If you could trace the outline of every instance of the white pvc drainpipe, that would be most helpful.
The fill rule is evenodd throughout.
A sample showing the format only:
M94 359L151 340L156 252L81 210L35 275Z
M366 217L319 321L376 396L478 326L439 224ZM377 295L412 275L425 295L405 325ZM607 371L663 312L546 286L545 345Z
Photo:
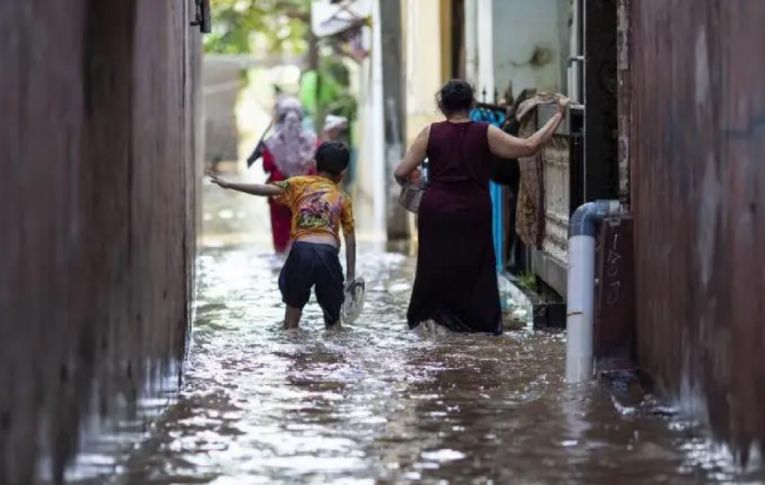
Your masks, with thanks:
M604 218L622 215L621 202L613 200L601 200L587 203L579 207L571 217L569 231L568 275L567 294L567 335L566 358L566 383L577 383L593 378L593 337L595 270L595 240L599 224Z

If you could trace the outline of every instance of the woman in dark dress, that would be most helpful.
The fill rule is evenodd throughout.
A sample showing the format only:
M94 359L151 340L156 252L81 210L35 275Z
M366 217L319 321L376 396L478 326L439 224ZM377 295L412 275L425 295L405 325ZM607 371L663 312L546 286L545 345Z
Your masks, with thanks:
M551 138L561 121L568 99L559 100L560 111L537 132L526 139L516 138L491 125L471 121L468 115L474 104L474 94L471 85L462 80L451 80L437 94L438 105L447 120L426 126L419 134L395 171L395 178L403 185L419 179L419 165L427 157L429 161L429 184L420 204L418 216L419 243L416 276L407 317L411 329L423 322L432 321L453 331L503 333L492 233L492 211L489 190L490 161L492 154L509 160L533 155Z

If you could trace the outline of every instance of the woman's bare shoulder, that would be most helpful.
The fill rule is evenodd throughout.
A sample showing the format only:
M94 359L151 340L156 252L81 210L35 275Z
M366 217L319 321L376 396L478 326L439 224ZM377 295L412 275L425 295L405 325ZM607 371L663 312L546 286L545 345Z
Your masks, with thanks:
M432 124L428 124L422 128L415 139L414 143L424 144L427 145L430 136L431 128Z

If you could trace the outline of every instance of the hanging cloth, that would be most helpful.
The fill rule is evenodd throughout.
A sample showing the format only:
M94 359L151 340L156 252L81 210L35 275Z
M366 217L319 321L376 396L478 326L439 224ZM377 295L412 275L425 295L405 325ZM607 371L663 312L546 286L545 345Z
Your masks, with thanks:
M537 153L537 154L519 159L520 179L517 207L516 232L525 245L530 247L541 248L545 232L544 166L544 148ZM548 103L556 99L556 95L540 93L520 104L515 117L520 122L518 136L525 139L537 132L537 105Z

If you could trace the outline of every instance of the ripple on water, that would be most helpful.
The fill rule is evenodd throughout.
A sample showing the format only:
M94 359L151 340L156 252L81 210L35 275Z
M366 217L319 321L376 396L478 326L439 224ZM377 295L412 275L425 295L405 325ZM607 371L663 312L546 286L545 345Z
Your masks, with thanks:
M367 248L359 256L359 273L365 277L368 289L365 310L354 325L337 331L324 330L320 309L312 302L306 310L303 326L294 332L280 329L283 309L275 278L283 261L259 246L207 248L199 258L197 307L191 351L186 365L185 384L177 400L156 422L141 446L122 463L114 480L136 483L364 483L426 480L431 482L482 483L490 479L498 483L645 483L647 476L676 483L731 480L737 475L714 454L700 424L678 424L640 408L618 408L597 384L568 388L562 383L565 337L522 330L499 336L450 334L425 336L406 330L405 314L414 274L412 258Z

